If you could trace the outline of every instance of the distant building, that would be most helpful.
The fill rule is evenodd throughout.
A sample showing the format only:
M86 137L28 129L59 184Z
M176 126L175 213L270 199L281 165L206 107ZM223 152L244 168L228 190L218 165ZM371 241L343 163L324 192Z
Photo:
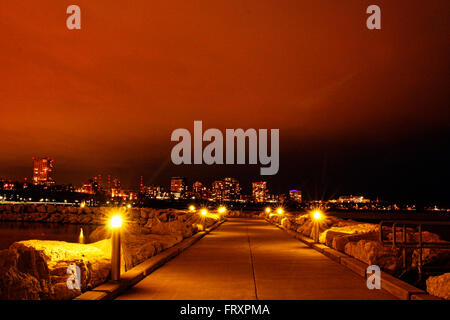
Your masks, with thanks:
M102 189L104 187L102 183L102 175L100 174L96 175L98 176L93 177L93 181L97 184L98 189Z
M265 182L253 182L252 185L252 193L253 197L256 202L265 202L266 200L268 191L266 187L267 183Z
M211 192L211 196L214 200L219 201L223 201L224 199L225 189L225 185L224 181L220 180L219 180L212 182Z
M202 192L202 190L204 187L202 183L203 182L197 181L196 180L193 184L192 189L193 193L199 197L200 197L200 196Z
M355 196L349 195L351 196L343 196L339 197L338 202L345 203L366 203L370 202L370 200L365 198L362 196Z
M112 184L111 182L109 183L110 187L110 193L112 197L121 197L123 193L121 187L121 183L120 179L116 178L115 177L112 181Z
M290 189L289 194L290 199L296 202L301 203L302 201L302 192L299 190L291 190Z
M0 178L0 187L4 190L15 190L15 184L8 180Z
M172 177L171 179L170 188L170 192L172 196L176 199L182 198L184 195L186 191L186 179L182 177Z
M213 199L219 201L232 201L240 199L241 189L238 180L234 178L228 177L223 180L217 180L212 183L212 189L211 191Z
M277 200L277 201L282 203L286 201L287 197L287 195L285 194L279 194L275 196Z
M197 199L208 199L210 195L210 191L202 182L198 181L195 181L192 187L192 192L193 196Z
M33 184L36 185L43 185L47 186L52 185L55 183L52 177L52 174L54 166L54 160L50 158L34 158L33 156Z
M163 197L163 189L161 186L153 185L147 186L143 185L140 190L141 194L148 198L157 199L159 199Z
M76 192L81 193L91 194L95 194L98 189L98 184L92 179L88 182L83 184L82 187L76 189Z
M231 200L229 201L241 199L240 198L241 190L238 180L234 178L228 177L224 179L224 192L223 196L224 200Z

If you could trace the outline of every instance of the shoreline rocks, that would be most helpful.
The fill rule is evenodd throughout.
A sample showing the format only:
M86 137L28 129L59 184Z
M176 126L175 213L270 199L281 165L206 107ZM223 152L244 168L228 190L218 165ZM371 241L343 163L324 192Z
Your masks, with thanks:
M106 281L110 272L110 255L93 245L78 244L61 241L27 240L14 243L7 249L0 251L0 299L17 300L35 300L52 299L65 300L73 298L89 288L96 286ZM69 266L77 266L80 271L80 289L68 289L67 280L71 275L68 271Z
M450 273L445 273L445 274L438 276L432 276L430 277L426 280L427 290L428 293L441 298L448 300L450 300Z
M399 276L403 272L402 251L399 247L395 248L391 246L383 246L379 241L379 224L374 224L357 222L349 220L345 220L334 217L327 217L322 221L320 221L319 236L319 242L333 248L370 265L378 265L382 269L395 276ZM292 215L285 215L269 214L263 213L261 216L271 223L279 225L288 230L294 231L308 237L313 238L313 222L310 214L305 214L296 216ZM422 253L423 265L437 263L440 265L445 265L450 264L450 251L441 249L430 249L424 248ZM450 277L448 276L438 280L427 280L427 287L432 284L435 291L443 295L441 292L446 292L441 287L450 287ZM409 249L406 251L407 263L410 269L416 268L419 254L419 249ZM422 237L424 242L445 242L436 234L424 231ZM413 240L418 241L418 233L408 227L406 236L409 241ZM393 234L391 229L384 227L388 239L393 239ZM402 233L397 231L397 239L401 239Z
M89 289L107 281L110 273L111 235L106 224L112 208L79 208L75 207L19 205L17 207L9 205L0 205L0 221L31 221L63 223L78 223L99 225L89 236L91 244L83 244L46 240L27 240L15 242L7 249L0 250L0 299L22 300L27 299L37 300L50 299L62 300L71 299ZM224 217L210 213L205 217L182 210L168 209L133 208L128 210L122 209L121 213L125 218L126 222L122 232L121 268L122 272L126 271L149 258L173 246L202 229L211 226ZM68 289L66 282L70 275L67 271L70 265L79 267L80 273L80 289Z

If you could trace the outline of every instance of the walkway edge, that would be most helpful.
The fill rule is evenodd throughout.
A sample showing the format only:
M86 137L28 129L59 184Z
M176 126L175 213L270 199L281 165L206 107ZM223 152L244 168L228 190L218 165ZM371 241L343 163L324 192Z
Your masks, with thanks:
M366 279L366 270L369 265L361 261L346 254L329 247L323 244L317 244L311 239L304 236L297 232L286 229L281 225L272 223L266 220L270 224L274 225L300 241L338 263L344 266L365 279ZM383 271L381 273L381 284L383 289L401 300L443 300L428 293L405 282Z
M191 237L187 238L170 248L144 261L121 275L120 281L109 281L81 294L72 300L111 300L118 296L123 292L137 283L170 260L177 256L192 245L218 227L227 220L225 219L215 223L215 224L203 231L198 232Z

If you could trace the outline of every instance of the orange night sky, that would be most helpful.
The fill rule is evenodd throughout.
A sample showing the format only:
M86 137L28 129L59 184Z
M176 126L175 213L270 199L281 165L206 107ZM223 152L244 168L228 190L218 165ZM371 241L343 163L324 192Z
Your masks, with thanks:
M32 156L52 156L55 160L55 176L58 183L80 183L98 173L119 175L124 185L136 185L141 174L147 183L168 184L168 176L177 175L209 180L226 175L238 177L245 184L259 177L259 166L200 167L176 166L169 163L171 147L170 134L176 128L192 128L194 120L203 120L203 128L280 128L280 170L277 176L268 178L270 191L285 191L289 188L303 188L310 196L358 191L370 196L435 199L448 199L449 124L448 82L449 68L449 20L450 4L448 0L416 1L309 0L191 1L85 1L1 1L0 6L1 65L0 92L0 177L19 179L32 174ZM377 3L382 9L382 31L370 31L365 27L366 7ZM82 29L69 31L66 27L66 7L75 3L81 7Z

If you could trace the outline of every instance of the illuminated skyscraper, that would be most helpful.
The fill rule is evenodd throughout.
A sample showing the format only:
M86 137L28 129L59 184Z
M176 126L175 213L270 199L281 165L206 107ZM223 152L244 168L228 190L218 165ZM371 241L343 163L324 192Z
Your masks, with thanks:
M267 197L267 193L268 191L266 187L267 182L253 182L252 185L252 193L253 197L256 202L265 202Z
M238 179L228 177L224 179L224 200L237 200L240 198L240 194L241 190Z
M192 188L192 192L196 199L208 199L209 197L209 189L205 186L199 181L195 181Z
M239 200L241 190L238 179L228 177L223 180L217 180L212 183L212 195L213 199L221 201L226 201Z
M194 182L192 189L193 193L197 195L200 195L202 191L203 185L200 181L195 181L197 182Z
M224 200L225 183L221 180L217 180L212 183L211 194L212 192L212 198L215 200L221 201Z
M290 190L289 193L290 199L294 200L293 201L301 203L302 201L302 194L300 190Z
M53 184L55 183L52 177L52 174L54 166L54 160L50 158L37 158L33 157L33 161L34 165L33 170L33 184L36 185L44 185L48 186Z
M170 187L170 191L172 195L173 195L175 199L178 199L184 196L186 189L186 179L182 177L172 177L171 180Z

